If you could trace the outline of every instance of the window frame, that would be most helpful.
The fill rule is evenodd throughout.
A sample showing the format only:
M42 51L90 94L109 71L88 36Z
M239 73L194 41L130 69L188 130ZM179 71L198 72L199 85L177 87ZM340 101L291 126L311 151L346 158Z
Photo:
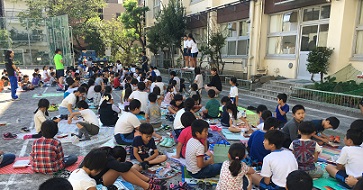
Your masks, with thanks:
M153 0L153 18L157 18L160 14L161 10L161 5L160 7L161 3L160 0Z
M352 51L352 56L351 60L363 61L363 51L362 54L357 54L356 51L358 39L358 32L363 32L363 20L362 21L361 25L360 22L360 18L363 13L363 0L360 0L359 4L356 11L357 11L356 24L354 33L354 37ZM363 17L361 18L363 19Z
M300 26L300 15L301 13L300 9L294 9L270 15L269 16L269 22L267 34L266 47L266 57L269 58L281 58L281 57L289 59L290 58L296 58L298 50L297 42L299 41L298 36L299 36ZM271 19L272 16L278 15L282 15L282 16L288 13L292 13L293 12L297 12L298 17L297 23L297 27L295 31L288 31L274 32L270 33ZM293 54L269 54L268 50L269 48L269 39L275 37L279 37L282 41L282 37L286 37L284 36L295 36L295 53Z
M230 22L224 23L220 23L219 28L227 33L227 37L225 41L225 45L224 48L226 48L226 51L221 54L223 55L220 55L224 58L235 58L233 57L240 58L242 57L247 59L249 51L250 33L250 23L246 22L249 20L247 19L241 19L243 20L238 20ZM222 25L227 24L228 27L228 23L236 24L236 29L237 35L233 37L228 37L229 30L226 26L226 28L222 28L221 29ZM241 41L247 41L246 44L246 54L240 55L238 55L238 42ZM229 54L228 49L228 42L234 42L236 43L235 48L235 54ZM245 36L240 36L241 28L244 22L248 24L247 31Z

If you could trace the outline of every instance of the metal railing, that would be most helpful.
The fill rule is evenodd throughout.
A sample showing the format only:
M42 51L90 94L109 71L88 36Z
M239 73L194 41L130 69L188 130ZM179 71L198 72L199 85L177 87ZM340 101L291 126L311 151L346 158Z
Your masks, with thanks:
M298 87L293 87L292 90L291 98L295 99L306 100L319 103L332 104L332 105L341 106L348 108L352 108L356 109L359 108L359 105L363 97L363 96L350 95L341 93L330 92L311 89Z

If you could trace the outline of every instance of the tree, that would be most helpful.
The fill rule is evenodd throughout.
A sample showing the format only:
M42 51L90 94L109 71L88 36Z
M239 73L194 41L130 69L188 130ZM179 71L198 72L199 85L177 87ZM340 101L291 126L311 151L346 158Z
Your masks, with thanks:
M104 41L107 46L111 47L111 52L112 56L116 57L126 64L133 63L137 60L141 51L139 50L138 46L134 43L139 37L135 30L136 29L128 29L124 27L121 21L120 17L117 19L113 19L110 21L101 21L100 31L101 35L101 39Z
M310 52L309 52L307 60L308 61L307 66L307 70L312 74L311 76L311 80L315 82L314 79L314 74L320 73L321 84L323 82L324 74L327 74L328 69L329 65L329 59L331 56L333 52L333 49L328 48L324 47L317 47L317 48Z
M145 50L146 44L146 40L143 35L147 35L144 33L145 21L145 13L150 10L149 9L148 7L142 6L138 6L138 1L136 0L125 0L123 4L124 8L125 8L125 12L121 14L121 21L126 29L133 29L138 36L138 40L142 46L142 49Z
M186 27L185 10L183 6L176 0L170 0L168 6L163 8L157 20L158 21L155 25L153 30L149 34L150 36L154 35L152 40L155 40L151 43L157 47L168 47L169 50L171 54L171 56L175 46L177 46L180 51L182 51L181 42L181 38L184 36ZM159 36L160 42L156 41ZM172 66L174 60L172 58Z
M94 30L89 30L90 25L89 21L100 16L98 10L102 9L105 5L105 0L90 0L86 1L62 0L51 0L53 1L45 0L22 0L27 4L28 9L22 12L18 15L23 22L28 18L40 18L58 16L68 14L69 22L73 29L73 35L75 40L77 44L81 49L86 48L82 46L81 40L91 41L100 35ZM31 23L32 26L36 26L38 23Z
M225 41L227 37L226 35L219 31L218 31L211 34L209 39L209 43L207 46L203 46L200 48L201 54L200 65L201 65L203 60L206 55L209 56L210 60L210 66L213 67L217 68L218 73L223 74L224 67L224 63L222 59L221 52L222 49L225 45Z
M5 29L0 29L0 47L4 49L10 49L12 44L12 40L10 36L10 33Z

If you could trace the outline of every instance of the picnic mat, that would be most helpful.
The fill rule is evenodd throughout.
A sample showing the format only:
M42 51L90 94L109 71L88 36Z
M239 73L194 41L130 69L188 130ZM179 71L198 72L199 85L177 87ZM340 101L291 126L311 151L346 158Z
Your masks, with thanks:
M62 120L58 123L58 127L59 131L55 137L57 139L61 141L61 143L72 143L73 141L71 134L72 133L78 134L78 129L75 123L81 120L73 120L71 124L67 124L67 120ZM73 144L80 147L90 146L88 145L90 145L104 142L113 138L114 128L110 127L100 127L99 134L95 135L91 137L91 140L87 141L83 141L75 143ZM19 139L23 139L24 135L31 134L36 134L36 133L35 129L33 129L28 133L23 133L17 134L17 138ZM69 136L62 138L57 137L63 134L67 135ZM37 140L35 139L28 139L31 140Z
M225 137L228 140L232 140L245 142L248 141L249 138L244 137L244 136L239 133L233 133L231 132L227 129L222 129L222 133Z
M324 172L324 174L321 178L315 179L313 181L313 186L318 189L325 190L325 189L334 190L338 190L347 189L347 188L341 185L338 181L331 177L329 175L325 169L325 168L327 164L325 163L319 163L318 161L318 163L322 168Z
M322 147L322 151L319 155L319 158L325 161L336 161L338 158L340 154L341 150L340 148L334 148L330 146L324 146Z
M259 118L258 114L255 113L255 112L248 110L245 108L238 106L238 111L242 111L246 110L247 120L249 123L250 124L256 126L257 126L258 120L259 122ZM223 111L221 106L219 109L221 111Z
M54 97L63 97L64 95L64 93L62 92L58 92L60 93L43 93L33 94L33 96L31 97L35 98L39 98Z
M118 178L117 178L113 185L117 187L117 189L128 190L134 190L134 188L132 184L124 180L120 177ZM104 186L101 184L100 184L96 186L97 190L108 190L106 186Z
M182 177L182 182L186 182L189 185L196 185L199 181L204 182L208 182L212 184L212 185L216 185L217 184L219 180L219 176L217 177L201 179L198 179L191 177L186 169L186 167L182 166L181 165Z
M36 173L32 170L31 166L26 167L22 168L13 168L13 165L16 161L21 160L28 160L31 158L27 157L17 157L13 163L4 167L0 168L0 174L32 174ZM78 168L79 164L82 162L84 157L83 156L79 156L77 162L74 164L66 168L67 170L72 171L73 171Z
M214 131L210 129L209 131L208 129L208 133L213 136L209 137L208 136L208 141L210 144L214 144L221 140L224 140L225 139L223 135L219 132L218 131Z

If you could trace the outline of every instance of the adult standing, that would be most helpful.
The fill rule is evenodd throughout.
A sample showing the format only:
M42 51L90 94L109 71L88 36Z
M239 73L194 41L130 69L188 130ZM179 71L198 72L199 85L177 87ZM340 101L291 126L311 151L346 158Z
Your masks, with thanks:
M188 47L190 43L190 41L188 39L187 35L184 35L183 42L183 53L185 65L185 69L188 69L189 67L189 61L190 57L189 57L190 55Z
M56 49L54 59L54 61L56 69L56 76L58 80L59 78L64 76L64 65L63 61L62 52L60 49Z
M210 70L212 77L211 82L204 87L207 93L211 89L215 91L216 95L216 96L222 91L222 87L221 80L217 72L217 69L215 68L211 68L211 72Z
M190 60L190 64L189 64L191 69L194 69L196 65L196 61L198 53L198 49L197 44L191 33L188 35L188 39L190 42L189 44L191 48Z
M142 51L142 71L143 73L147 73L149 71L148 66L148 60L149 60L147 56L146 55L146 51Z
M14 55L14 51L10 50L6 50L5 56L6 62L6 68L10 82L11 86L11 96L13 101L15 100L19 100L19 98L16 94L16 93L18 86L18 81L16 75L16 67L13 62Z

